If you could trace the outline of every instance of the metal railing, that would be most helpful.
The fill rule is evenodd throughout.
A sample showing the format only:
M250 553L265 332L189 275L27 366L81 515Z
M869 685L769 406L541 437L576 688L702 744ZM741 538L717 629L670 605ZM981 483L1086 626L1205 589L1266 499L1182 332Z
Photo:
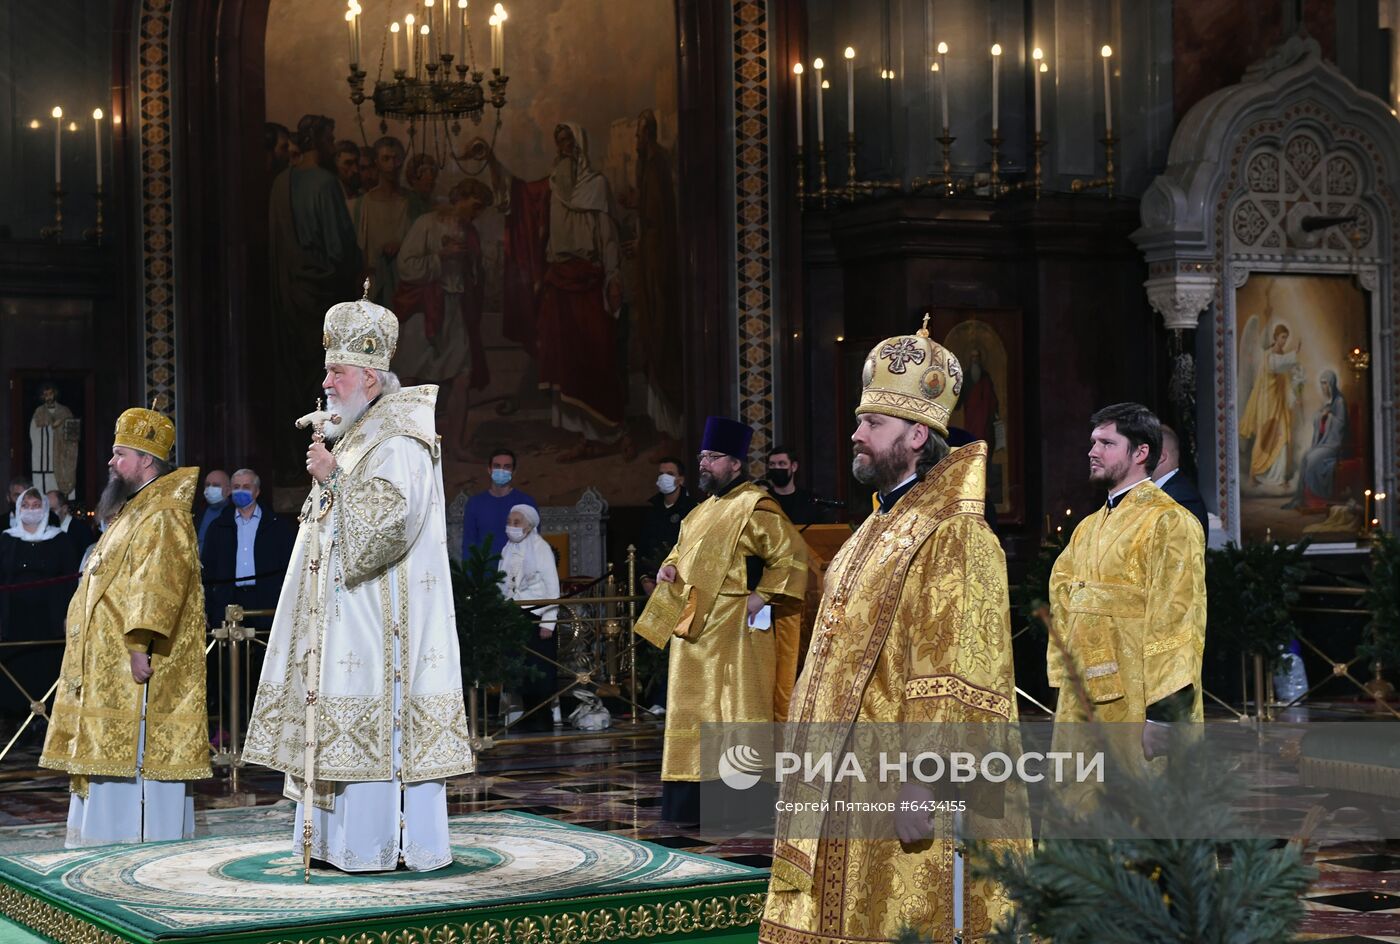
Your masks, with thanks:
M497 737L528 718L551 707L556 700L577 689L591 690L598 698L621 698L630 706L634 728L639 715L647 712L637 700L638 673L637 656L639 641L632 631L640 604L645 604L646 597L638 593L636 547L628 546L625 590L611 563L604 578L589 585L582 593L551 599L511 601L527 612L556 606L555 635L559 642L557 659L526 645L525 652L550 665L556 674L552 693L532 705L522 705L521 715L492 732L486 725L478 701L485 694L475 685L469 691L469 716L474 740L480 748L489 748ZM598 732L579 731L562 733L556 737L598 737Z

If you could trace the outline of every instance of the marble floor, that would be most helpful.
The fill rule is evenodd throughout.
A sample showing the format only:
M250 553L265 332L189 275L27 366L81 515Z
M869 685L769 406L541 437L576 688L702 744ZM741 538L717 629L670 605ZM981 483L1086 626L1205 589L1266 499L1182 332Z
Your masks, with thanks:
M536 736L503 739L481 756L478 775L453 781L448 792L451 814L500 809L522 810L675 848L699 852L765 868L770 862L770 844L756 839L728 839L718 844L659 820L661 735L657 725L634 730L556 738ZM1310 847L1306 856L1321 874L1306 896L1307 913L1299 939L1326 944L1400 944L1400 842L1343 842ZM60 846L68 801L65 779L36 769L37 750L17 750L0 767L0 854L12 849ZM202 830L259 818L231 813L237 807L270 808L282 803L280 776L256 767L244 772L241 795L232 797L226 780L216 778L198 785L197 804ZM1316 801L1319 791L1292 785L1268 787L1269 801L1281 811L1305 809Z

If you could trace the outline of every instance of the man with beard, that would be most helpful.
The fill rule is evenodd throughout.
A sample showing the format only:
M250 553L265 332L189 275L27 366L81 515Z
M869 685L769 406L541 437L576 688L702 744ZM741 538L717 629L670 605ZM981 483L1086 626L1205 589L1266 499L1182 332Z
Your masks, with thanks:
M1089 720L1143 724L1143 756L1150 759L1160 752L1163 731L1143 721L1203 720L1201 672L1206 613L1203 532L1195 517L1150 480L1163 446L1158 418L1139 404L1123 403L1101 409L1091 418L1090 482L1108 489L1106 506L1081 522L1052 569L1050 596L1055 634L1047 653L1049 685L1060 688L1055 723ZM1065 665L1066 650L1076 664ZM1071 671L1082 681L1082 687L1071 679Z
M398 321L393 312L363 299L333 306L324 316L325 388L330 411L340 416L323 431L334 449L315 441L306 452L306 470L321 486L319 503L308 498L273 624L243 758L286 773L285 796L299 801L294 843L300 849L307 777L305 764L308 742L315 753L311 855L344 871L431 870L451 864L445 780L475 769L465 715L448 557L439 441L434 428L436 386L403 387L388 369L398 340ZM309 696L319 707L314 731L304 730ZM319 665L310 665L309 651L320 639Z
M668 699L662 765L662 820L692 825L700 821L700 724L784 721L797 665L801 605L807 581L807 546L772 497L744 476L752 428L721 416L708 418L698 459L700 489L709 496L682 521L678 540L656 575L656 587L635 631L661 649L670 642ZM754 627L754 617L772 604L772 626Z
M853 725L923 724L945 736L949 725L1001 724L1017 720L1005 556L982 516L988 445L977 441L951 452L946 442L948 419L963 385L957 358L929 338L926 327L915 335L891 337L872 349L864 365L852 470L857 481L877 489L879 508L842 547L830 565L807 659L793 694L790 729L849 731ZM917 807L897 814L890 837L851 838L854 817L834 802L816 818L779 813L771 880L759 940L776 944L892 940L907 928L923 940L954 940L953 839L933 836L933 818ZM999 888L982 879L966 881L963 940L983 940L1008 904ZM968 835L1002 835L992 845L1012 841L1022 808L1009 789L999 803L967 807ZM923 784L905 786L899 799L924 804L934 798ZM830 801L850 801L853 786L843 781L830 788ZM784 805L803 789L793 777L783 780Z
M67 643L51 722L39 765L73 775L66 847L70 848L108 843L171 840L193 836L193 801L188 781L211 777L206 707L203 594L191 505L200 479L198 468L173 468L169 457L176 438L173 422L160 413L140 408L126 410L117 421L109 481L96 508L100 520L113 519L96 546L67 611Z
M308 114L299 123L294 141L302 154L273 179L269 200L269 270L273 321L279 328L273 335L275 400L282 404L308 404L315 395L314 376L321 355L315 344L314 323L335 301L351 295L361 276L361 257L341 183L331 171L334 146L334 121L328 117ZM294 482L296 458L302 450L302 440L291 426L276 431L279 481Z
M603 455L620 444L624 458L631 460L633 447L623 425L626 396L619 359L618 322L622 304L621 252L612 192L607 178L592 166L584 127L575 123L560 123L553 129L557 155L548 178L525 182L503 167L487 142L477 137L463 157L488 161L498 208L506 217L503 305L505 335L537 358L540 388L552 398L554 426L580 435L575 444L557 455L558 462L573 462Z

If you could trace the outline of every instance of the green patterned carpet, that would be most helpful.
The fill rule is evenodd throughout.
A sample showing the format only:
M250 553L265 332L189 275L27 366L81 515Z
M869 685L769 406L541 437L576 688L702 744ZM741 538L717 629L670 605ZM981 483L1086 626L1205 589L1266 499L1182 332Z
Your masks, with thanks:
M456 862L437 872L348 875L334 870L314 870L311 884L303 884L299 858L286 828L173 842L67 851L14 852L0 858L0 903L6 916L64 941L308 941L407 944L453 941L474 944L579 944L625 938L754 937L767 877L766 871L517 812L492 812L452 818L450 826Z

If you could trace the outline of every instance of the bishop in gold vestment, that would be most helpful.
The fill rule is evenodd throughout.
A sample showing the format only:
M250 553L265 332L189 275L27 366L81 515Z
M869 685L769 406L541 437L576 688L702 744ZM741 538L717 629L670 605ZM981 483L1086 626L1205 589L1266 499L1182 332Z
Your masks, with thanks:
M1149 430L1158 423L1144 408L1132 404L1106 408L1094 417L1119 416L1096 424L1091 462L1091 480L1109 486L1111 502L1080 523L1054 566L1049 587L1054 629L1075 662L1096 719L1112 723L1170 719L1156 716L1167 700L1173 703L1173 718L1202 721L1201 669L1206 619L1203 534L1198 520L1146 477L1160 450L1160 431L1153 451L1150 444L1137 447L1141 462L1113 453L1126 428L1139 422L1138 410L1151 419L1142 423ZM1060 689L1055 722L1085 721L1091 713L1083 703L1080 687L1072 683L1060 645L1053 638L1048 649L1048 683Z
M879 490L879 508L843 546L831 563L805 666L794 691L789 728L814 723L826 730L902 723L1002 724L1016 720L1005 554L984 519L987 444L978 441L949 453L945 440L948 415L961 389L962 375L956 358L921 331L917 335L892 338L873 349L865 365L853 474ZM983 880L966 880L962 902L954 903L954 842L930 836L932 822L912 841L863 835L853 813L843 812L835 801L849 801L851 787L839 782L830 789L831 809L817 822L779 813L771 883L759 937L766 944L838 944L892 940L906 927L933 941L951 941L956 927L971 941L985 936L1007 906L1000 888ZM969 806L966 816L999 821L1024 810L1024 796L994 812ZM934 734L957 736L942 726Z
M168 469L167 460L176 435L170 419L151 410L132 409L118 419L109 484L98 512L116 510L115 518L99 540L68 609L66 645L52 719L39 765L73 775L67 846L189 838L193 833L193 807L187 781L211 777L206 698L204 599L191 507L199 481L198 468Z
M701 778L700 724L783 721L796 672L801 605L807 581L807 546L769 493L742 478L741 470L752 430L733 421L710 418L702 446L700 484L711 496L686 515L677 544L663 562L655 591L636 627L636 632L660 648L670 643L667 708L662 767L664 818L680 822L698 822L698 785ZM763 604L774 606L772 628L754 628L749 617Z

